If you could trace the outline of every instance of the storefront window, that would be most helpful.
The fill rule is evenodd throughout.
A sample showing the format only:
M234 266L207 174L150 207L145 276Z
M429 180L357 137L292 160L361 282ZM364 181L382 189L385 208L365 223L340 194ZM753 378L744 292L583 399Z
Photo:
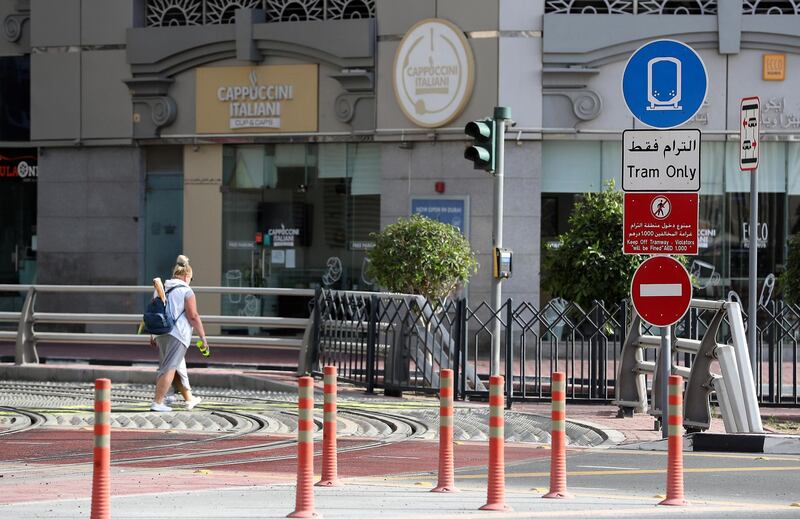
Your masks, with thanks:
M0 57L0 111L3 115L0 119L0 141L28 141L30 137L30 55L24 56L8 56Z
M370 234L379 230L380 202L380 148L374 144L326 143L322 144L232 145L224 147L223 155L223 284L230 286L301 288L327 287L331 288L369 290L373 284L364 271L366 252L372 245ZM226 296L223 301L223 313L230 315L307 315L306 303L298 304L298 298L265 298Z

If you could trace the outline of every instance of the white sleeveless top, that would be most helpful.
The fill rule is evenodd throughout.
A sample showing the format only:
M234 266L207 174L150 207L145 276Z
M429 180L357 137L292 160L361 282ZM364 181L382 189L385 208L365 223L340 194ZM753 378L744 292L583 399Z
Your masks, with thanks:
M169 334L181 342L184 346L188 348L191 342L192 334L192 327L188 320L185 311L185 300L194 295L193 290L184 281L172 278L165 283L165 292L174 287L177 287L168 294L168 301L170 312L175 320L175 325Z

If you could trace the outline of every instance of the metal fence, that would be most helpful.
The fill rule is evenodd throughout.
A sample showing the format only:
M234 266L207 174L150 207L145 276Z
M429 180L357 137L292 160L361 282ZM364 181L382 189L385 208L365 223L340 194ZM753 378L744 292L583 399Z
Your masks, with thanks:
M567 397L574 401L607 403L613 400L620 353L632 316L632 309L627 301L612 305L596 302L588 308L560 300L553 300L539 308L528 302L515 302L509 298L496 313L486 303L470 304L464 299L432 303L418 296L325 290L316 291L313 318L311 348L307 353L308 370L318 374L323 364L336 365L341 379L373 390L380 387L389 392L413 391L432 392L438 390L438 371L445 367L456 371L456 397L488 397L487 381L491 370L491 346L496 322L500 322L501 370L506 379L506 394L509 402L550 400L550 373L563 370L567 376ZM756 384L761 404L800 405L798 394L798 341L800 337L800 308L776 300L759 307ZM674 328L673 337L701 339L714 312L693 308ZM730 344L730 329L726 321L717 335L717 343ZM677 360L680 365L691 367L694 355L681 353ZM647 350L645 360L655 360L655 350ZM658 335L658 328L653 328L644 332Z

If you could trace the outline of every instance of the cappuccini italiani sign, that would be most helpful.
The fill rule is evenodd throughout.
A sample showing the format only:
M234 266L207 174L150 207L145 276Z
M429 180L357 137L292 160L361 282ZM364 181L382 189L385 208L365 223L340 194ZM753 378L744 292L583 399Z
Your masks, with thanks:
M196 121L197 133L258 133L281 132L316 132L318 127L318 72L316 64L246 67L206 67L197 69L196 94Z
M449 21L441 19L426 19L417 23L405 34L395 55L393 82L397 100L406 117L420 127L441 127L453 120L462 112L472 93L474 78L474 66L471 48L462 31Z

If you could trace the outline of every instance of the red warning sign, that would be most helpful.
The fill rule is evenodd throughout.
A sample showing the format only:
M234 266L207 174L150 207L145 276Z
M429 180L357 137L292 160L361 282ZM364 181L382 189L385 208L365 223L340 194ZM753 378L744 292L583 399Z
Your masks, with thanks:
M623 249L624 254L673 254L694 255L698 254L698 193L624 193L623 238L624 242Z

